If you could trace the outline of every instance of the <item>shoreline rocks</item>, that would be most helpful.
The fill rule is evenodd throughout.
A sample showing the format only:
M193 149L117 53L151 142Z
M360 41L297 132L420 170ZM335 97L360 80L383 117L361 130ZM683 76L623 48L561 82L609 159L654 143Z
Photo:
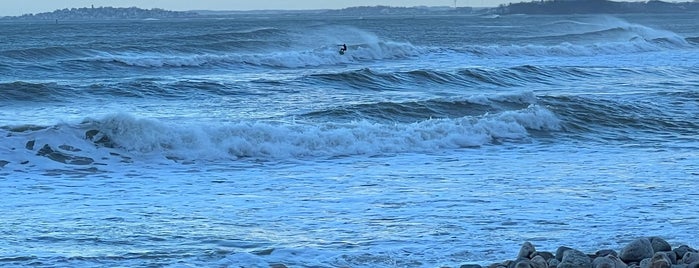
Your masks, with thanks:
M626 245L618 252L612 249L602 249L591 254L587 254L573 248L564 246L559 247L555 253L544 251L537 251L534 245L530 242L523 243L515 259L492 264L485 267L475 264L464 264L459 268L699 268L699 251L687 245L682 245L673 249L669 243L660 237L654 236L635 239Z

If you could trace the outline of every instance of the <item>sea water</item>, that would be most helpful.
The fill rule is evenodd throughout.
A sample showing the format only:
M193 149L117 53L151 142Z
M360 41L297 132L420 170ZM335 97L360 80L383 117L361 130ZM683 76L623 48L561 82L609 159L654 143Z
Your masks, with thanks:
M626 241L645 236L661 236L673 244L698 245L699 200L699 22L694 14L652 15L641 14L620 16L584 15L558 16L484 16L350 17L244 16L220 19L83 22L3 22L0 26L0 266L51 267L265 267L281 264L291 267L453 267L467 263L487 264L513 258L524 241L532 241L538 249L553 251L562 244L588 252L604 248L619 249ZM337 53L341 44L349 46L344 56Z

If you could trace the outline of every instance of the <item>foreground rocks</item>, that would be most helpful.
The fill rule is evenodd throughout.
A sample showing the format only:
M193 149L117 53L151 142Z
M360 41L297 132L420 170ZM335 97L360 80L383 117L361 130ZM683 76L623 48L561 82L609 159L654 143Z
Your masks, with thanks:
M490 264L487 268L699 268L699 251L686 245L682 245L673 249L668 242L659 237L648 237L637 239L629 243L618 252L612 249L603 249L591 254L587 254L573 248L562 246L557 249L555 253L544 251L537 251L534 245L529 242L523 244L515 260L508 260L501 263ZM473 264L461 265L461 268L486 268Z

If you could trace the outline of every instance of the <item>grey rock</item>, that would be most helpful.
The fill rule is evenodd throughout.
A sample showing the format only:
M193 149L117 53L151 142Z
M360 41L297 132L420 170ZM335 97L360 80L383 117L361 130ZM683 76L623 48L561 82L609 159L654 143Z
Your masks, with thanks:
M654 251L655 252L671 251L672 249L669 243L665 240L659 237L655 236L649 238L651 244Z
M548 264L549 268L556 268L560 263L560 261L558 259L554 258L550 259L549 258Z
M615 250L611 249L601 249L603 250L599 250L594 254L598 257L603 257L609 255L618 256L618 254Z
M561 262L557 267L560 268L592 268L590 259L587 255L580 251L573 249L569 249L564 252Z
M529 259L521 258L523 259L519 259L514 266L514 268L532 268L532 267L531 263Z
M536 250L533 244L529 242L525 242L521 247L519 252L517 258L527 258L527 259L531 258L531 256Z
M541 255L537 255L532 258L530 263L532 267L533 268L548 268L548 263L546 259Z
M625 246L620 252L619 256L621 260L627 263L632 262L638 262L646 258L652 258L654 253L652 246L650 242L647 238L641 238L633 241ZM646 268L644 267L641 265L642 268Z
M640 268L650 268L651 260L651 258L646 258L642 260L639 265L640 265Z
M672 268L688 268L688 265L684 264L675 264L677 265L672 265Z
M565 246L562 246L557 249L555 256L558 261L562 261L563 254L568 250L569 250L573 249Z
M608 258L605 256L601 257L599 257L595 258L592 262L592 267L595 268L616 268L616 264L615 263L612 259Z
M650 268L671 268L672 264L672 260L668 257L666 253L662 252L656 252L650 261Z
M508 266L502 263L493 263L488 266L488 268L505 268Z
M53 149L46 143L37 153L37 155L46 157L54 161L66 164L83 165L88 165L94 162L94 160L90 158L86 157L69 155L59 151Z
M699 268L699 261L695 262L693 262L687 265L687 268Z
M465 265L461 265L460 268L484 268L480 265L476 264L463 264Z
M544 258L547 262L551 259L555 258L555 256L553 253L546 251L537 251L532 254L532 259L537 256L540 256Z
M682 258L682 263L686 264L690 264L699 261L699 253L689 251L685 253Z
M672 250L674 253L675 251L676 256L681 259L687 252L696 252L696 250L695 250L690 247L686 245L682 245Z
M35 145L35 140L31 140L29 141L25 144L25 148L29 150L33 150Z
M601 267L610 268L608 267L615 268L627 268L627 265L616 256L611 254L604 256L595 258L592 263L593 268L603 268Z
M672 265L673 264L677 264L677 256L674 251L663 251L660 253L664 253L670 260Z

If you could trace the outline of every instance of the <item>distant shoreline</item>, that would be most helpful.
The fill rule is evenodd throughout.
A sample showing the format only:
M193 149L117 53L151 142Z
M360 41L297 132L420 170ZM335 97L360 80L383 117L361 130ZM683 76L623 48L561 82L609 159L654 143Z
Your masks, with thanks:
M505 5L501 5L495 9L495 13L502 15L515 14L546 15L577 14L614 14L637 13L680 13L699 12L699 1L673 3L655 0L651 0L646 2L620 2L605 0L544 0L528 2L512 3Z
M634 13L680 13L699 12L699 1L674 3L653 0L646 2L618 2L606 0L542 0L540 1L524 2L505 4L491 8L456 7L440 6L395 7L387 6L363 6L340 9L294 10L263 10L241 11L214 11L210 10L172 11L157 8L151 9L143 9L135 7L124 8L106 7L98 7L68 8L47 12L17 16L8 16L0 17L0 21L16 20L25 21L74 21L97 20L137 20L182 18L189 19L197 18L228 17L247 15L276 15L301 16L310 14L330 16L386 16L405 15L409 16L428 15L450 15L495 14L501 15L518 14L552 15L563 14L611 14Z

